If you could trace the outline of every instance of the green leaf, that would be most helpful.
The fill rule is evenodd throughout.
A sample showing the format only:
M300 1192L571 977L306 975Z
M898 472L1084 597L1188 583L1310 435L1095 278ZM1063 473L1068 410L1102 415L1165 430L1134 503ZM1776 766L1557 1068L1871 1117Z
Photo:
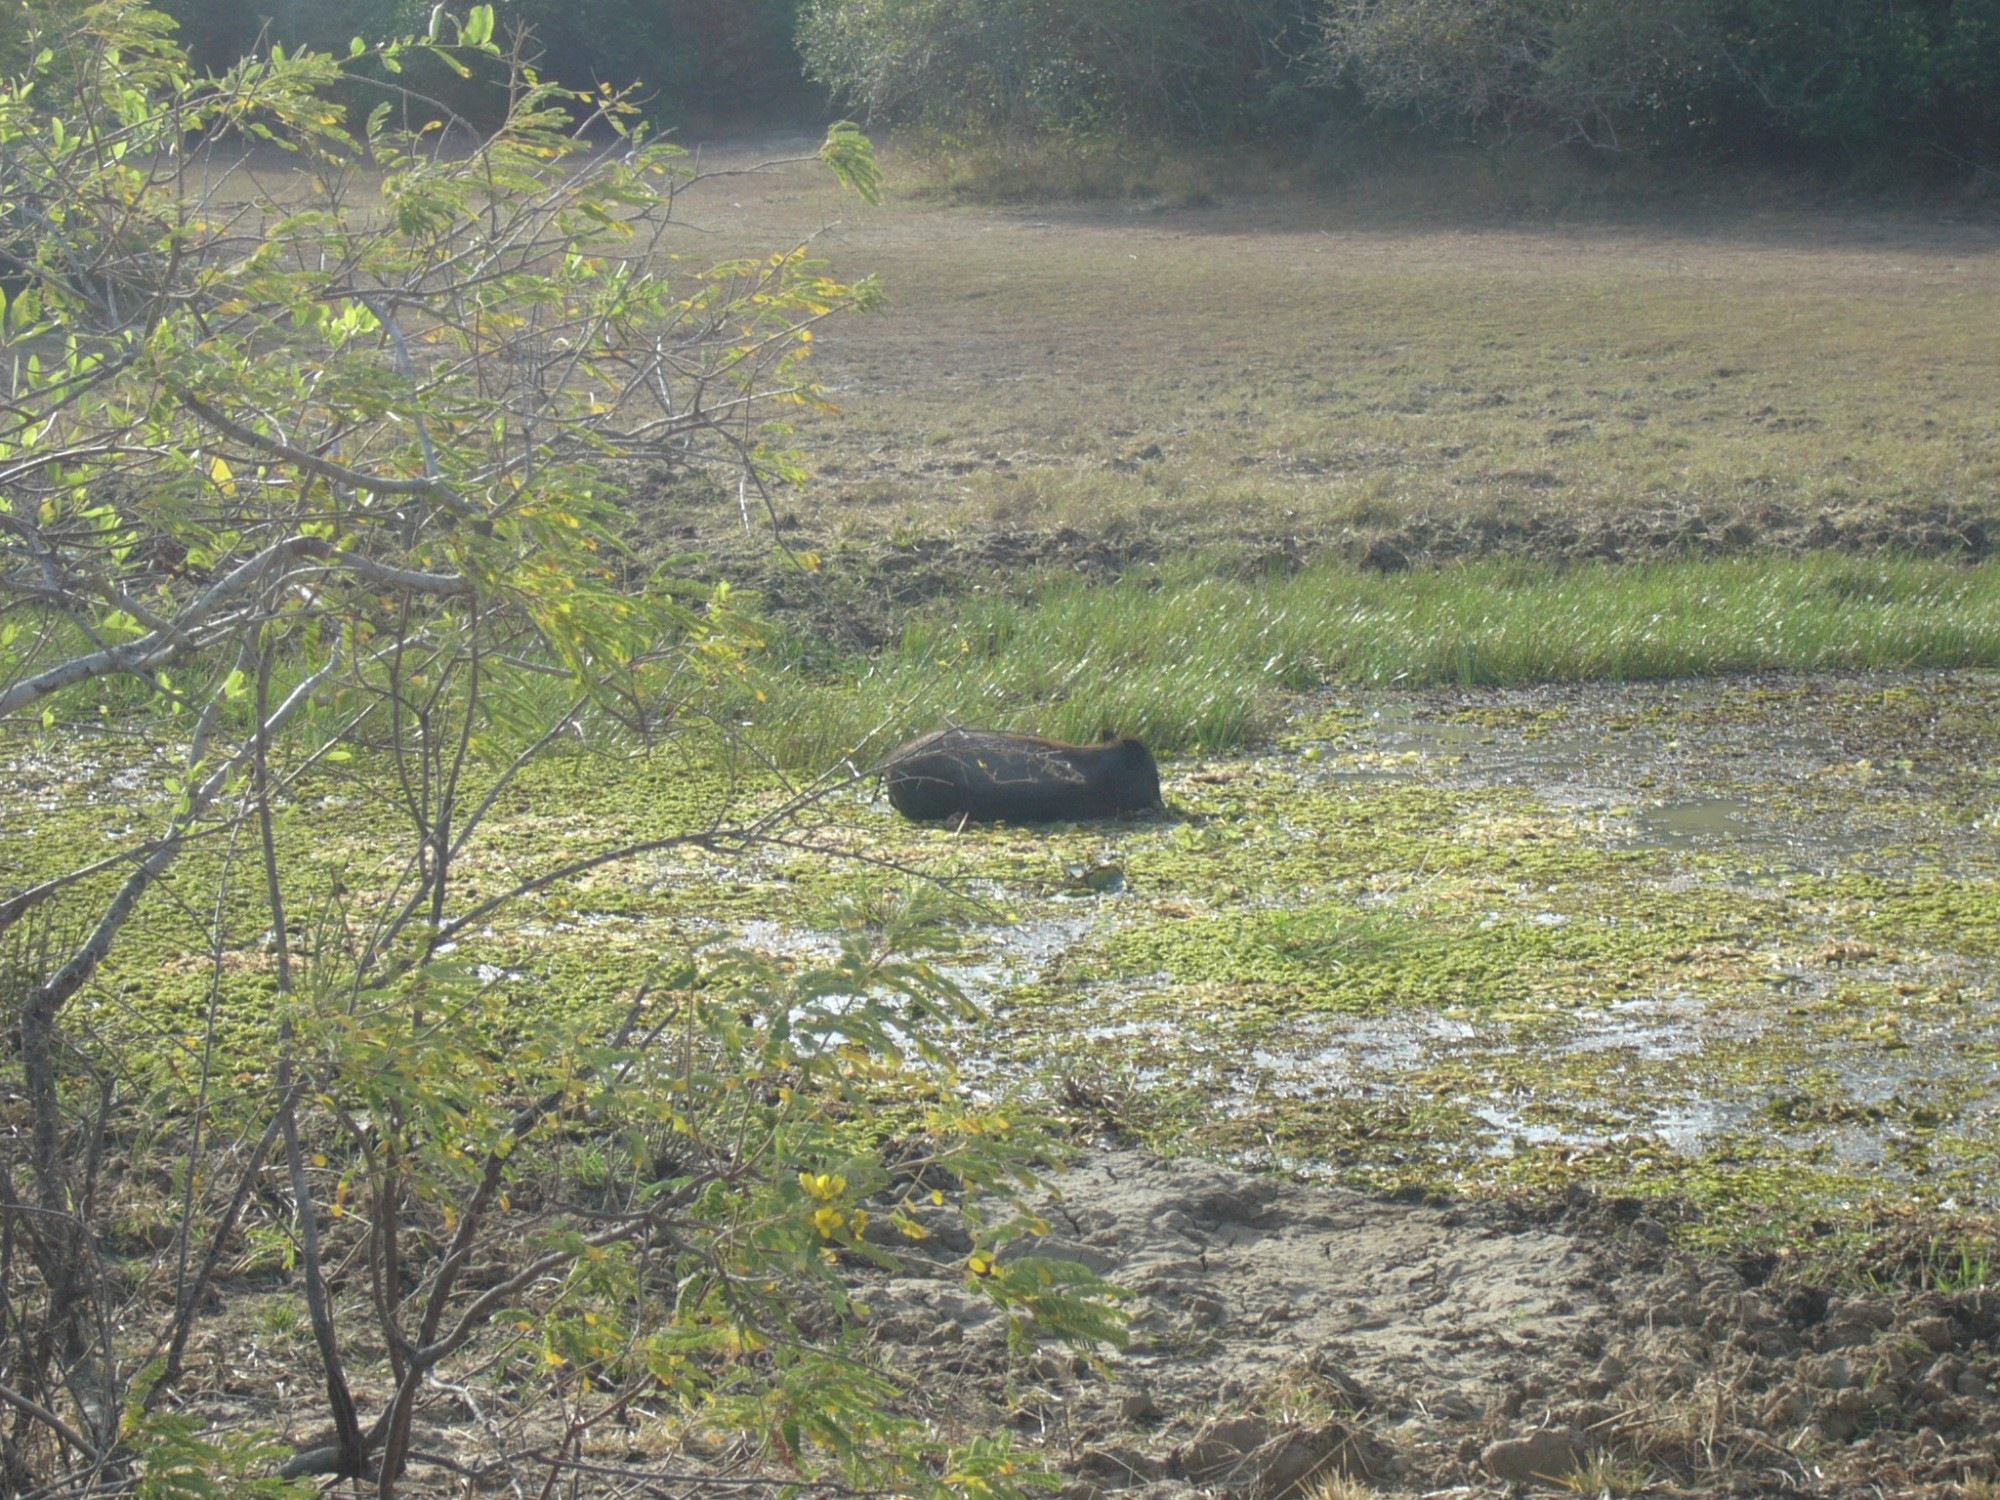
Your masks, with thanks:
M41 318L42 293L39 282L31 282L13 297L6 307L7 328L10 336L18 339L30 333ZM30 356L30 374L38 374L40 367L39 358Z
M881 174L870 140L853 121L842 120L831 125L819 154L822 161L842 183L870 203L880 202Z

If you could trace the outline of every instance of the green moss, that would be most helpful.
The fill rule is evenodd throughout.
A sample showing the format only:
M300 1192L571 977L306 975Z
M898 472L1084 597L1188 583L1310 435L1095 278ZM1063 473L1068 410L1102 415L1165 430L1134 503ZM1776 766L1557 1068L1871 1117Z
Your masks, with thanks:
M1255 910L1131 925L1109 936L1078 961L1072 973L1078 980L1159 976L1172 983L1225 989L1247 1002L1287 1010L1320 1008L1359 1013L1420 1009L1447 1012L1603 1003L1631 991L1659 966L1661 950L1689 942L1692 929L1669 920L1642 932L1604 923L1579 924L1559 914L1560 925L1498 914L1473 926L1453 926L1419 917L1360 914L1343 904L1315 904L1279 910Z
M1849 872L1815 883L1810 894L1824 903L1829 921L1869 941L1931 949L1973 959L2000 958L2000 877L1961 877L1937 871L1919 871L1896 878L1865 872Z
M2000 1147L1993 1106L2000 1087L2000 850L1965 807L1990 794L2000 740L2000 680L1971 676L1917 689L1877 680L1732 683L1594 698L1402 699L1307 709L1279 750L1256 758L1168 763L1169 815L1035 829L907 825L863 785L825 798L776 845L729 857L695 845L619 861L506 910L449 955L482 1003L584 1037L655 965L746 938L789 963L826 950L852 911L881 908L914 874L962 892L963 949L946 960L989 1013L956 1037L970 1077L1052 1095L1069 1079L1142 1140L1389 1189L1544 1193L1579 1182L1652 1200L1705 1243L1811 1236L1812 1225L1861 1223L1885 1200L1989 1207ZM125 935L74 1016L145 1055L163 1089L197 1079L211 1000L220 1048L251 1090L276 1025L268 922L247 841L216 838L191 851ZM468 900L568 857L708 827L723 809L774 806L776 785L695 760L575 752L537 766L500 803L461 871ZM362 932L395 892L405 820L354 776L322 774L305 783L280 822L281 860L294 875L298 956ZM118 787L153 751L90 746L75 780L85 793L34 807L37 869L161 815ZM1648 820L1681 798L1715 799L1738 811L1710 831L1663 838ZM110 889L106 876L66 905L72 924ZM1074 872L1110 866L1123 878L1093 887Z

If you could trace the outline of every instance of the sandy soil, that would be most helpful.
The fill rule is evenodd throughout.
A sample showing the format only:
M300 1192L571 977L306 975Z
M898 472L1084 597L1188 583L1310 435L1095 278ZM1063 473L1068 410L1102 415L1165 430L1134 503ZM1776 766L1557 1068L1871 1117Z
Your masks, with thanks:
M1081 1261L1130 1292L1133 1342L1096 1365L1052 1350L1010 1357L1000 1322L960 1286L949 1234L939 1235L937 1259L906 1255L907 1274L870 1280L864 1292L935 1413L968 1425L1005 1424L1046 1451L1072 1500L1109 1495L1243 1494L1266 1500L1342 1477L1357 1495L1500 1494L1519 1484L1565 1485L1582 1493L1855 1495L1984 1493L1960 1487L2000 1478L2000 1293L1978 1288L1839 1296L1795 1280L1775 1261L1724 1264L1681 1257L1637 1202L1578 1194L1543 1217L1441 1204L1393 1202L1109 1148L1087 1153L1047 1205L1052 1234L1027 1252Z

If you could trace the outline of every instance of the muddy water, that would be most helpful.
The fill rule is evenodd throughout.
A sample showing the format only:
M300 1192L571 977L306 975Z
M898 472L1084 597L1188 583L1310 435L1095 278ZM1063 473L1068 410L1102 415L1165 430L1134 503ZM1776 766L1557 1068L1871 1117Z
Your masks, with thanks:
M1130 888L1097 901L1095 920L985 929L983 965L960 972L1000 1023L985 1065L1000 1075L1069 1070L1109 1086L1161 1138L1308 1170L1454 1185L1591 1171L1700 1191L1798 1193L1846 1203L1888 1188L1964 1207L2000 1206L2000 782L2000 679L1953 674L1350 697L1307 706L1269 754L1169 770L1174 827L1116 826L1098 837L1130 872ZM1436 928L1442 946L1344 958L1337 953L1344 909ZM1504 939L1488 969L1422 983L1425 970ZM1295 858L1318 839L1323 867ZM1259 886L1260 861L1284 873Z
M899 870L971 895L963 947L939 962L987 1013L957 1035L966 1077L986 1093L1018 1087L1077 1101L1148 1144L1386 1186L1464 1188L1590 1179L1740 1214L1813 1219L1886 1195L1970 1208L2000 1206L2000 673L1960 673L1333 697L1301 704L1261 754L1165 765L1168 815L1050 829L912 827L866 789L824 802L795 846L730 862L687 850L603 872L468 939L460 956L479 980L537 1006L634 981L661 958L740 943L796 969L828 964L841 944L837 912ZM0 800L0 873L28 863L63 819L72 844L112 847L133 818L127 775L151 750L26 744L0 747L16 793ZM563 766L495 827L485 859L513 876L634 825L663 833L707 804L595 761L583 785ZM107 963L101 989L165 1011L201 1011L204 931L160 904ZM360 889L378 841L348 786L316 787L297 855ZM254 974L263 919L251 913L237 933Z

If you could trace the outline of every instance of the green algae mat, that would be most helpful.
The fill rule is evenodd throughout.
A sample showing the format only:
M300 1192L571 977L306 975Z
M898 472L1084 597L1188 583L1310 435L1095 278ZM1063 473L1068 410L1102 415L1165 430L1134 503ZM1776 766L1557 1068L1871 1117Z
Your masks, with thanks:
M1167 814L1051 828L909 826L863 781L821 798L775 842L731 857L694 845L632 858L520 903L460 943L453 956L489 1003L573 1011L581 1030L647 972L699 952L749 946L793 962L835 950L842 924L912 884L953 894L962 944L938 960L985 1012L951 1039L972 1087L1048 1098L1154 1147L1399 1191L1551 1190L1579 1181L1672 1204L1691 1238L1733 1242L1904 1209L1979 1216L2000 1208L2000 673L1939 673L1338 696L1299 705L1284 736L1257 756L1165 764ZM254 1060L270 1026L266 925L249 878L211 895L229 851L220 837L187 856L175 878L184 901L157 900L115 953L88 998L87 1023L184 1049L212 1003L228 1041ZM705 827L727 809L776 805L784 789L697 760L577 753L539 766L505 802L469 870L474 890L593 849ZM152 825L132 799L155 747L39 736L0 745L0 880ZM283 824L286 856L323 870L334 926L395 877L377 864L386 814L351 771L302 782Z
M1013 831L914 836L931 867L986 884L1014 920L983 929L986 962L968 971L994 1022L974 1044L994 1071L1055 1078L1152 1144L1395 1189L1547 1188L1587 1179L1611 1190L1672 1198L1693 1211L1689 1233L1729 1240L1904 1206L1979 1214L2000 1206L2000 969L1999 677L1956 675L1794 679L1354 697L1301 714L1279 748L1252 758L1170 768L1170 819L1032 837ZM1116 890L1091 891L1091 870L1117 870Z

